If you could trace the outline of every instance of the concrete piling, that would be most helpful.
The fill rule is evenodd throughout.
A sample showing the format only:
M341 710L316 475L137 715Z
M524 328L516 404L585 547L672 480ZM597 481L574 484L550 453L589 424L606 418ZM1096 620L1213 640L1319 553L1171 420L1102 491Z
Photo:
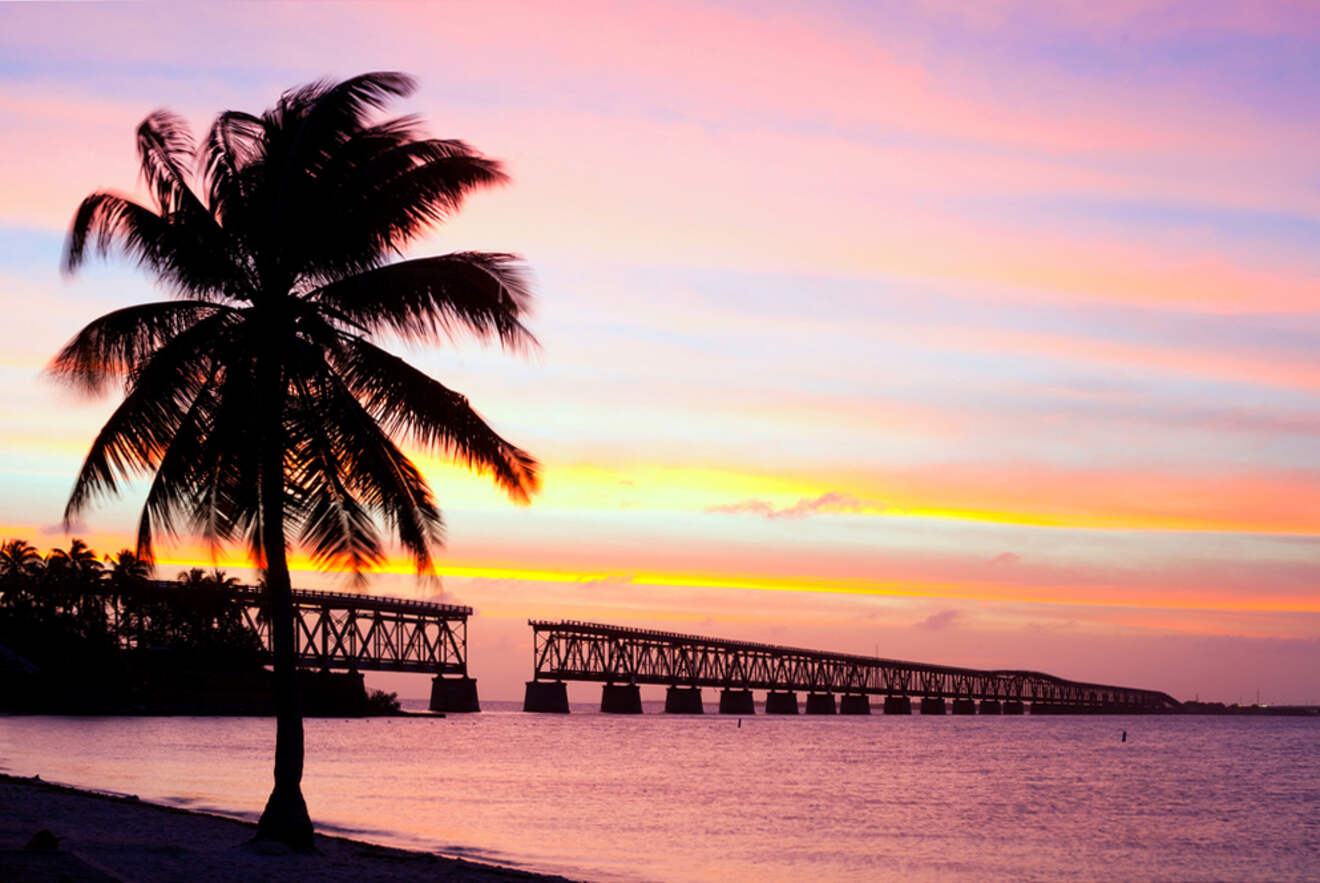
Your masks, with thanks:
M752 690L725 689L720 691L719 713L746 716L755 714L755 705Z
M818 693L812 692L807 694L805 713L809 715L832 715L837 713L835 698L832 693Z
M602 697L600 709L602 713L621 714L639 714L643 713L639 686L635 684L604 684L602 690Z
M921 699L920 707L921 715L943 715L947 713L947 704L943 698L933 697L925 697Z
M910 715L912 711L911 698L906 695L887 695L884 701L884 714L889 715Z
M457 713L480 712L480 708L475 679L467 677L447 678L436 676L433 680L429 707L432 712Z
M570 713L569 705L565 683L561 681L550 682L533 680L526 683L524 706L524 712L547 713Z
M703 714L703 708L701 690L697 687L690 687L670 686L666 693L665 712L672 714Z
M979 713L983 715L997 715L1003 713L1001 704L998 700L992 699L985 699L980 702L979 707Z
M952 703L952 715L975 715L976 711L976 705L975 701L969 698L955 698Z
M855 695L851 694L845 694L839 698L839 713L847 715L868 715L872 713L869 698L866 694Z
M767 694L765 706L765 714L784 714L795 715L799 713L796 693L789 691L771 691Z

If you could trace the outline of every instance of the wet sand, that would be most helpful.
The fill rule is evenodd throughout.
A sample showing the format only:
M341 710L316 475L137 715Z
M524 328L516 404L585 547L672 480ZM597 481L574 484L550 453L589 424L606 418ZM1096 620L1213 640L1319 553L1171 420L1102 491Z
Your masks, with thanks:
M402 850L334 836L316 835L316 855L296 854L273 845L258 847L248 843L256 827L251 823L139 801L135 798L94 793L29 779L0 776L0 880L45 881L295 881L470 881L559 880L565 879L426 853ZM36 833L47 829L60 840L55 850L24 849Z

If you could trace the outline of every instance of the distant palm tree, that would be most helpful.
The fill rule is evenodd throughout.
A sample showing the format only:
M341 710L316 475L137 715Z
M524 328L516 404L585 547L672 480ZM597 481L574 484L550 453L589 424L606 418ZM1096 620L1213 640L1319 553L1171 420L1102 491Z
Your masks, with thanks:
M11 539L4 542L0 547L0 576L10 576L14 577L29 576L40 570L43 562L38 550L23 539Z
M142 559L134 550L122 549L113 557L106 555L103 560L109 565L107 580L114 619L113 625L117 640L126 644L131 640L140 645L143 628L141 594L152 574L153 568L150 562Z
M95 394L122 380L126 397L99 433L79 473L65 513L68 520L130 475L152 475L138 531L138 553L150 561L154 535L173 532L179 518L214 545L242 539L265 574L278 713L274 785L256 836L310 849L312 829L300 788L303 750L286 541L302 543L317 562L361 572L385 558L377 518L398 538L421 572L429 571L444 528L425 477L396 444L405 440L488 474L515 501L526 502L537 487L536 461L495 433L462 397L376 344L381 336L409 343L442 341L462 331L518 349L535 343L522 321L531 298L515 255L469 252L394 262L420 234L458 209L469 191L506 181L499 165L457 141L426 139L412 116L373 122L372 113L413 89L413 80L398 73L370 73L336 84L318 83L290 90L264 115L222 112L198 148L180 117L154 112L137 130L141 169L156 204L152 209L114 193L98 192L83 200L69 232L65 265L72 272L94 245L102 254L118 246L173 291L175 299L116 310L85 327L54 359L49 370L78 388Z
M103 560L110 565L109 580L116 589L123 587L137 587L150 578L153 568L150 562L143 559L133 550L127 549L122 549L113 557L106 555Z
M20 608L30 612L38 602L39 598L36 590L37 578L44 569L44 561L38 550L26 541L19 539L9 539L0 544L0 601L3 607L11 611Z
M82 539L76 537L71 540L69 549L52 548L46 559L47 570L62 570L93 581L99 578L104 565Z

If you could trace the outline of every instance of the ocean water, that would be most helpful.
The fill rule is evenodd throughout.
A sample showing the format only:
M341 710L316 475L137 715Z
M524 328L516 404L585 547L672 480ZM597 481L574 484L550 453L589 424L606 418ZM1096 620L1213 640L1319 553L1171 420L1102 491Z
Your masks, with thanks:
M319 830L593 880L875 880L900 879L1253 880L1320 879L1320 720L1291 718L1165 717L748 717L612 716L578 711L568 716L523 714L511 705L488 703L492 710L443 718L309 719L304 793ZM261 718L116 718L0 717L0 766L8 773L139 795L143 799L255 819L269 790L275 722Z

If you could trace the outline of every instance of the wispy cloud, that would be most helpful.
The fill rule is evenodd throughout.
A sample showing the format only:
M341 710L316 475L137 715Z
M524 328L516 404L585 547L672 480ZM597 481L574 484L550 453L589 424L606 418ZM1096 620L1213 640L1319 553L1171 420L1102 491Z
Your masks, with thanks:
M50 524L42 526L38 529L38 533L44 537L72 536L87 532L87 527L85 523L81 521L74 521L68 524L60 523Z
M833 491L814 498L802 498L792 505L778 508L768 501L759 499L749 499L735 503L710 506L705 508L704 512L716 514L756 514L770 519L803 518L814 514L863 513L884 511L883 505L873 501L863 500L849 494Z
M956 625L961 621L962 615L959 610L950 608L942 610L932 614L915 624L915 628L934 631L947 629Z

